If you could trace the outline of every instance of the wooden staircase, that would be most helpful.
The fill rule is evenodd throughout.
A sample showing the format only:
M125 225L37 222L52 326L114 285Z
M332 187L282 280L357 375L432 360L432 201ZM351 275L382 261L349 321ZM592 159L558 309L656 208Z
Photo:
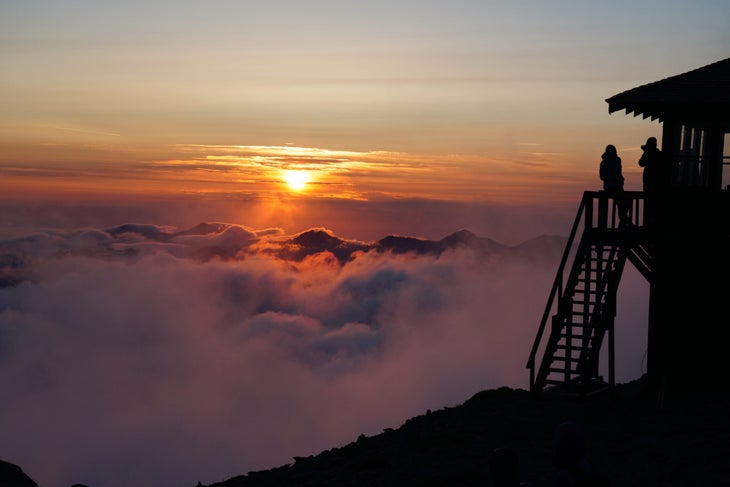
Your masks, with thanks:
M624 192L625 201L630 200L629 223L620 224L615 200L606 192L585 192L579 209L527 365L530 370L530 391L534 393L552 390L573 394L588 394L614 385L614 321L616 313L616 294L626 262L631 262L647 280L651 281L651 253L640 218L644 193ZM608 341L608 383L604 379L600 372L602 346ZM544 344L542 339L550 316L550 332ZM536 357L541 351L543 356L536 371ZM566 266L572 256L572 265L566 274ZM575 237L582 230L581 238L577 243Z

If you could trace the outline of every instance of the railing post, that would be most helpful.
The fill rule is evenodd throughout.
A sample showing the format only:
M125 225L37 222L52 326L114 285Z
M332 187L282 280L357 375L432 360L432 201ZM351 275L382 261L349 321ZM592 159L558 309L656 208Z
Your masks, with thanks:
M596 227L604 229L608 227L608 201L609 199L607 193L601 191L598 195L598 221Z
M587 191L584 195L585 217L584 230L587 229L593 228L593 197Z

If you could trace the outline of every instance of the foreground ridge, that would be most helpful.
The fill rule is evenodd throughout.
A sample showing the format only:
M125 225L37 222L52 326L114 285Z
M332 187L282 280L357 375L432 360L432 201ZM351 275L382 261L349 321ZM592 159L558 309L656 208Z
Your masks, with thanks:
M588 457L607 485L651 485L674 486L699 485L728 485L730 470L725 457L726 442L730 435L730 423L724 415L730 403L730 394L666 398L659 404L655 395L647 393L646 380L642 379L626 384L617 384L613 391L577 399L548 393L535 400L528 391L504 387L480 392L459 406L446 408L409 419L397 429L386 429L380 434L369 437L362 435L350 444L322 452L314 456L294 458L294 463L263 471L253 472L202 487L235 487L291 485L304 486L396 486L441 485L481 486L490 485L488 463L489 453L498 447L509 447L516 452L520 461L522 479L536 486L547 485L553 470L553 440L555 428L566 421L574 421L582 427L588 440Z

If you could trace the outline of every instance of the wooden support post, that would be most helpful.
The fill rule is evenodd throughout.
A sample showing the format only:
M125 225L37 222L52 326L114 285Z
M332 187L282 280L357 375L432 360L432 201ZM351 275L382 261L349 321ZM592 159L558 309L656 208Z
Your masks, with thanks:
M608 194L604 192L600 192L598 199L598 219L596 227L602 229L608 228Z
M612 316L609 323L608 336L609 341L608 346L608 364L609 384L610 388L615 386L615 337L614 330L615 332L614 320Z

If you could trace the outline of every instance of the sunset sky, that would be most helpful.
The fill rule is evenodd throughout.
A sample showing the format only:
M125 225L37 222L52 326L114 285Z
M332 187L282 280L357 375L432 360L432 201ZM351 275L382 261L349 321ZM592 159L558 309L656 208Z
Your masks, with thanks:
M598 164L607 143L619 148L628 190L641 190L640 147L649 136L661 137L660 123L608 111L606 97L730 57L730 3L726 0L663 1L377 0L0 0L0 384L0 459L18 464L43 487L66 487L76 482L97 487L193 486L276 466L394 427L426 410L455 405L486 388L528 386L526 362L582 192L601 189ZM616 381L631 381L646 372L648 283L628 265L616 301ZM496 252L479 252L466 245L450 247L440 255L378 252L372 243L391 234L438 239L467 228ZM303 258L296 237L314 227L320 246ZM345 262L334 255L348 245L356 249Z
M604 98L630 88L727 58L730 44L730 8L724 0L587 2L581 1L308 1L80 1L0 2L0 198L5 202L103 203L160 198L183 198L222 202L230 215L255 201L256 224L295 224L282 218L282 205L315 226L341 221L340 233L365 238L379 238L378 213L368 213L369 231L359 231L331 209L365 204L457 205L414 230L432 238L450 232L456 207L480 216L486 207L565 205L572 212L583 190L599 188L596 174L599 157L607 143L616 144L623 159L628 189L639 189L638 147L649 135L660 135L660 124L616 113L609 116ZM299 188L287 185L287 171L299 171ZM280 215L267 222L262 214Z

